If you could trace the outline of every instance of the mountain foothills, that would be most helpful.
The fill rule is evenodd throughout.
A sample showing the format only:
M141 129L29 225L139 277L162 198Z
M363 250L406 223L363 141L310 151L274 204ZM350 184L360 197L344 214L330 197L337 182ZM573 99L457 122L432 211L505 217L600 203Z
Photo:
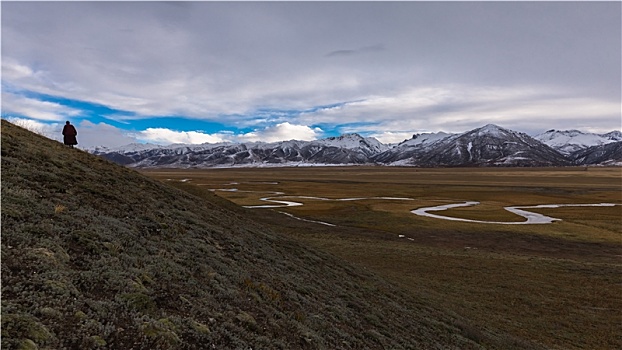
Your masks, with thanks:
M306 247L253 221L247 211L195 186L179 183L180 188L173 187L78 149L71 149L2 120L1 150L2 174L2 301L2 349L96 349L358 349L389 348L393 349L506 348L527 343L491 329L473 331L468 320L418 299L379 277L327 254ZM292 152L302 149L310 156L314 152L327 151L322 147L289 142ZM342 159L358 159L364 152L362 147L344 155ZM365 147L381 147L374 142Z
M412 139L393 146L384 145L374 138L365 138L357 134L350 134L313 141L288 141L273 143L221 144L179 145L163 146L134 144L116 149L94 148L91 152L120 164L132 167L145 168L166 167L171 168L257 166L300 166L370 164L397 166L438 167L476 167L480 166L535 167L584 165L622 166L622 154L621 150L622 134L619 130L600 135L576 131L562 131L550 130L534 137L490 124L461 134L433 133L414 135Z

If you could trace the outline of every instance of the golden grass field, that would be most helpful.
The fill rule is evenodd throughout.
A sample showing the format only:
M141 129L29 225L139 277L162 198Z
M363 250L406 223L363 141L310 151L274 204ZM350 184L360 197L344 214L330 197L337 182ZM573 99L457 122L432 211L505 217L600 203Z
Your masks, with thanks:
M622 196L622 168L454 168L432 169L390 167L321 167L317 168L264 168L143 171L149 176L174 184L181 180L204 189L238 189L238 191L215 191L218 195L242 206L274 204L259 200L273 192L283 192L283 196L306 196L332 199L362 197L399 197L413 200L377 199L344 201L292 198L282 198L305 205L281 208L246 209L249 215L296 239L366 268L402 286L415 296L445 311L467 317L481 329L500 330L558 349L607 349L622 348ZM525 219L502 209L506 206L557 204L614 203L619 205L607 207L572 207L528 209L561 220L550 224L506 225L450 221L414 215L410 211L418 208L478 200L481 205L447 210L436 214L485 221L521 221ZM293 219L282 212L304 219L329 223L333 226Z

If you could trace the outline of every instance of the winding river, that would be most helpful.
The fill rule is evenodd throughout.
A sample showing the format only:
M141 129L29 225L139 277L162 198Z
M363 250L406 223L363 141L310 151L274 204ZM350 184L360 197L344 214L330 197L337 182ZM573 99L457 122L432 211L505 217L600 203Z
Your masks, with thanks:
M583 204L550 204L523 206L510 206L504 207L504 209L526 219L525 221L487 221L467 219L436 214L436 212L444 211L455 208L475 206L480 204L480 202L474 201L464 201L466 202L455 203L415 209L410 211L415 215L445 220L457 221L473 223L510 225L539 224L549 224L562 219L555 218L541 214L526 210L524 209L540 209L542 208L551 209L563 207L611 207L621 204L607 203ZM247 208L257 209L266 208L278 208L300 206L305 204L290 199L331 201L349 201L372 200L388 200L413 201L417 200L413 198L393 197L363 197L332 199L323 197L303 196L286 196L283 192L271 191L240 191L235 188L218 188L209 190L211 191L244 192L255 193L268 193L272 196L260 198L261 201L268 202L274 204L256 205L247 205L242 207ZM296 217L288 213L280 212L296 219L325 225L334 226L334 224L318 221L309 220ZM229 185L236 185L240 183L230 183Z

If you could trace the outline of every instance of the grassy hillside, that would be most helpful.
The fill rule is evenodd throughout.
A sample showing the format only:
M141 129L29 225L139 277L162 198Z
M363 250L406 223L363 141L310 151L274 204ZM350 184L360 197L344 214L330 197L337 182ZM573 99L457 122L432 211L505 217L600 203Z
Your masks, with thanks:
M28 348L71 349L102 348L125 349L276 349L449 348L510 347L507 338L492 331L475 329L468 322L413 299L396 287L380 278L328 255L305 247L245 218L244 211L213 196L194 196L99 158L31 133L2 120L2 203L2 349Z

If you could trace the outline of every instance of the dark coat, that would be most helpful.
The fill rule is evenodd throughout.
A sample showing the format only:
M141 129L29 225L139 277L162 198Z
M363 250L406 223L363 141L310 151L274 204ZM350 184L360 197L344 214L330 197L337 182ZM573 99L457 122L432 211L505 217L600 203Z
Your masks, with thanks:
M64 141L63 139L65 145L76 145L78 144L76 136L77 136L77 132L74 126L69 124L68 124L64 126L62 133L64 137Z

